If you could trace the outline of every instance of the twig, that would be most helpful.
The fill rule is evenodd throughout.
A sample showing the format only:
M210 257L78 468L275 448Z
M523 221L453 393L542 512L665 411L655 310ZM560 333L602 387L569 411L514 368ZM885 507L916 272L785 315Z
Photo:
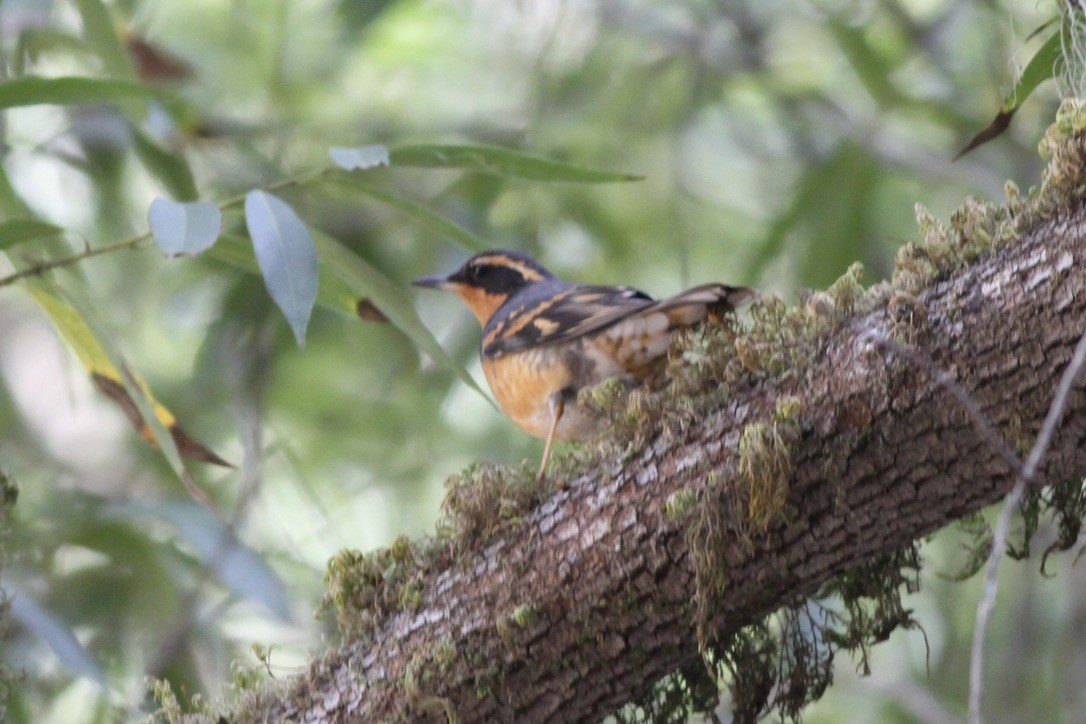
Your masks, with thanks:
M994 604L998 586L999 567L1006 548L1010 518L1019 507L1026 488L1034 476L1049 447L1052 438L1064 414L1071 389L1086 363L1086 332L1078 342L1071 360L1065 370L1042 427L1025 463L1018 475L1015 485L1007 497L996 526L982 597L978 604L974 628L970 670L970 684L968 718L969 724L981 724L980 702L983 685L983 654L987 627Z
M995 529L982 596L978 604L974 628L970 668L968 718L969 724L981 724L980 703L983 686L983 655L987 628L995 601L998 585L999 567L1006 549L1010 519L1019 508L1026 489L1031 482L1051 443L1051 439L1063 417L1072 386L1086 364L1086 332L1082 335L1065 370L1038 436L1025 462L1006 444L974 398L949 374L936 366L927 355L899 344L873 330L864 330L855 325L861 341L870 341L906 359L929 373L935 381L961 402L981 434L1009 465L1017 481L1007 496Z
M137 248L152 237L152 232L148 230L102 246L92 248L88 245L80 252L51 260L38 262L0 278L0 287L8 286L23 278L39 275L50 270L75 264L92 257L123 250ZM338 170L337 166L326 166L317 170L282 180L263 187L267 192L295 186L301 186L321 178L330 173ZM233 196L217 204L221 211L243 203L247 195L247 193Z

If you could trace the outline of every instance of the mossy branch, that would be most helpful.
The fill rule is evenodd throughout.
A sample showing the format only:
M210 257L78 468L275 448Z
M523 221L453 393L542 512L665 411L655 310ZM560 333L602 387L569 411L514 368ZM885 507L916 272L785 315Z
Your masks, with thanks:
M739 719L752 719L769 704L792 716L830 683L824 662L836 647L864 651L897 628L915 625L898 592L916 586L916 540L1005 496L1018 472L933 371L942 371L968 392L995 434L1013 450L1036 437L1086 320L1086 115L1069 106L1046 141L1050 165L1043 185L1023 198L1012 187L1000 207L969 201L947 227L920 213L923 240L902 250L893 281L862 293L854 269L828 291L809 294L791 309L771 298L756 306L750 328L725 325L696 331L678 340L665 389L637 391L627 403L606 390L590 398L611 411L618 433L595 448L565 458L549 488L534 487L530 471L481 467L453 480L438 536L400 551L339 557L332 569L334 600L351 641L326 652L286 684L246 693L228 717L232 721L309 720L352 721L596 721L634 700L660 719L680 721L691 706L712 706L720 669L737 671L733 701ZM1065 416L1036 472L1033 490L1086 476L1086 392L1080 381L1067 397ZM1045 495L1058 515L1066 515L1072 545L1083 510L1080 494ZM931 362L923 366L872 339L890 340ZM672 673L671 686L653 687Z

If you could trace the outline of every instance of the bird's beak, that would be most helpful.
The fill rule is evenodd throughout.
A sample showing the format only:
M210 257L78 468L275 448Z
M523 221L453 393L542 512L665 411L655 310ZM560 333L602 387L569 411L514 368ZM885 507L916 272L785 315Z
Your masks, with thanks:
M448 289L451 284L447 276L443 275L433 275L431 276L426 276L415 279L411 283L416 286L427 288L440 289Z

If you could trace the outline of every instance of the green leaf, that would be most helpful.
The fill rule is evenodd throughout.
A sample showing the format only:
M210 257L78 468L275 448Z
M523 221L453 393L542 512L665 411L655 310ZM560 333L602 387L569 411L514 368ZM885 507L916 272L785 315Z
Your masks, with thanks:
M10 598L10 616L27 631L49 646L61 663L71 671L105 686L106 680L104 673L95 660L79 641L69 626L42 605L29 591L13 587L10 581L4 584Z
M989 124L975 135L955 157L956 159L997 137L1007 130L1016 112L1035 89L1046 80L1053 79L1061 73L1064 65L1063 48L1067 38L1061 28L1057 28L1032 58L1017 80L1010 94L1005 98L1000 110Z
M464 368L449 356L421 321L403 287L372 267L359 256L336 240L315 230L314 237L322 259L348 283L359 298L363 298L378 308L392 324L405 333L415 345L440 365L452 371L493 405L495 404Z
M322 257L318 257L319 274L320 282L318 286L317 303L329 310L355 318L359 297L344 279L337 269L329 265L328 261ZM253 252L251 242L241 236L225 233L207 254L208 257L227 264L244 272L259 276L261 273Z
M802 284L819 289L837 279L850 263L863 255L868 234L870 199L876 192L879 173L877 165L865 150L853 144L844 144L836 153L817 166L806 168L790 198L790 204L782 210L770 226L763 241L756 246L758 253L746 270L743 278L757 279L771 261L778 257L787 243L795 241L798 247L790 250L797 256Z
M190 166L183 156L160 147L138 128L133 127L132 131L136 155L150 174L160 181L173 198L180 201L195 201L198 197L198 192Z
M559 162L498 147L457 145L411 145L391 149L389 155L390 165L407 167L463 169L507 177L546 181L600 183L640 181L644 178L638 175L613 173L577 167Z
M45 78L33 76L25 76L0 83L0 109L44 104L65 105L88 103L118 102L135 99L157 100L176 109L180 103L174 95L164 90L133 81L78 77Z
M364 179L364 174L356 173L342 173L329 176L330 180L350 187L386 204L426 227L473 251L483 251L494 246L486 240L472 233L425 206L385 188L368 183Z
M271 194L261 190L253 190L246 196L245 205L246 221L256 257L269 292L286 317L293 330L299 346L304 348L305 332L317 295L318 281L318 259L312 238L306 226L289 205Z
M389 167L389 152L386 146L380 145L369 145L351 148L337 147L329 148L329 156L336 165L346 170L362 170L377 167Z
M123 519L153 518L165 521L174 527L218 579L242 599L258 602L279 619L288 622L293 619L283 583L263 559L239 541L230 529L205 508L188 501L164 501L147 503L133 500L111 504L103 511L106 515Z
M100 0L75 0L75 5L81 17L87 42L102 60L107 73L114 78L135 80L136 74L133 63L124 45L118 35L116 29L107 9Z
M12 60L12 77L25 76L27 66L33 67L43 55L70 56L82 64L92 59L94 54L83 39L61 31L45 27L24 28L20 33L14 49L10 56Z
M156 243L166 256L199 254L212 246L218 238L221 227L222 213L216 205L199 201L180 203L157 197L150 206L148 214L150 228Z
M171 413L153 399L138 374L132 372L104 328L90 311L90 305L81 299L80 295L69 293L65 294L56 286L37 280L26 279L22 282L48 316L59 334L72 348L86 369L92 373L99 373L121 385L139 412L158 448L163 454L172 469L192 496L216 513L212 500L193 481L185 468L178 448L168 427L174 421Z
M6 250L20 243L38 238L56 235L65 231L60 227L34 219L14 219L0 223L0 251Z

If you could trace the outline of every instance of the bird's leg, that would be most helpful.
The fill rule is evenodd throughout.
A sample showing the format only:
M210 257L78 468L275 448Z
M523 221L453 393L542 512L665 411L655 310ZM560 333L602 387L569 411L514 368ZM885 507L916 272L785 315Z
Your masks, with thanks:
M546 438L544 451L540 467L537 476L537 482L543 479L556 433L558 424L564 410L563 391L559 391L552 394L548 400L550 410L552 417L551 424Z

